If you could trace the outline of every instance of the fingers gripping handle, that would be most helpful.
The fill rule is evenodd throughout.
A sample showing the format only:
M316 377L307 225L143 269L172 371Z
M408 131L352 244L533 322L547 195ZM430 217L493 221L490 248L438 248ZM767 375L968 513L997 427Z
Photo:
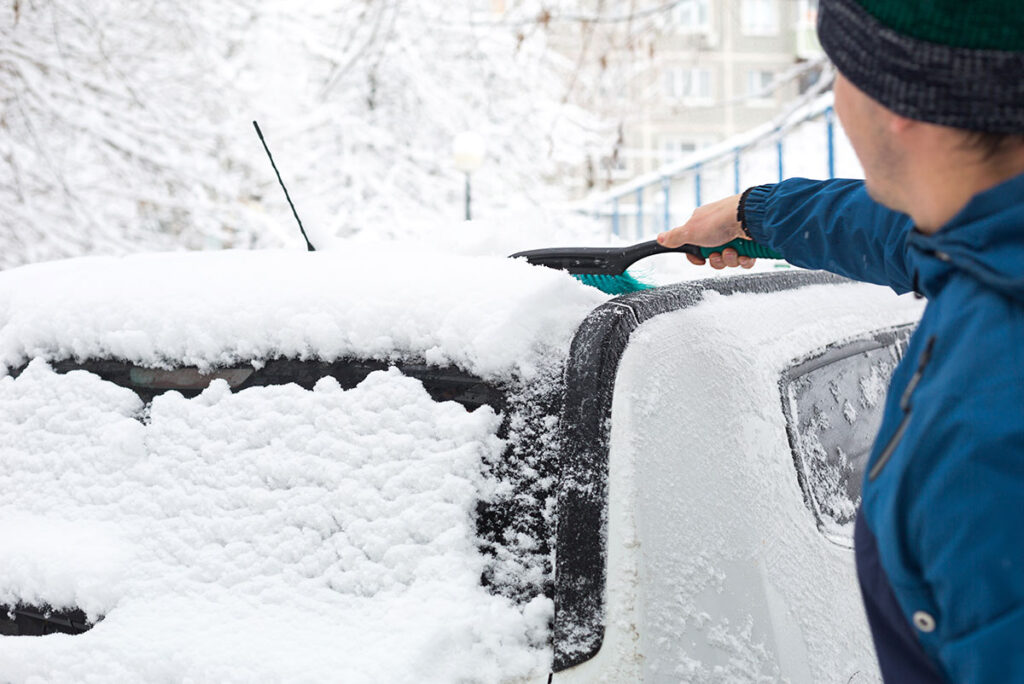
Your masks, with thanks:
M782 255L769 248L750 240L738 238L723 245L715 247L700 247L700 254L703 258L707 258L713 253L720 252L727 248L734 248L740 256L744 256L755 258L784 259Z

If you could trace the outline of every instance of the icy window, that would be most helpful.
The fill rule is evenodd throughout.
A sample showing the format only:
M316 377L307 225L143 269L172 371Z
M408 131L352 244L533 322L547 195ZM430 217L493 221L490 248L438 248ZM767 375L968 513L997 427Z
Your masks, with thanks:
M847 545L852 539L853 522L860 501L865 465L881 420L885 394L890 375L901 357L910 333L910 327L902 327L829 347L794 365L783 375L782 386L790 440L806 501L817 517L819 526L830 539Z

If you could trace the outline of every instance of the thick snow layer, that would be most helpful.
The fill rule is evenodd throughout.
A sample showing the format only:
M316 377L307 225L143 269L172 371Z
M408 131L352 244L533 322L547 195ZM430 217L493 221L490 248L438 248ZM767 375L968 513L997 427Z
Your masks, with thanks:
M157 397L147 409L132 392L81 371L60 375L36 359L18 376L0 380L0 602L83 608L91 617L105 616L92 630L79 636L0 637L0 671L5 682L49 681L197 681L494 682L544 671L550 602L540 597L522 607L479 586L485 560L477 549L473 516L477 501L488 494L481 463L502 453L498 417L487 407L470 413L458 404L433 402L420 383L395 370L373 373L355 389L343 391L333 379L322 379L311 392L292 385L249 389L233 394L221 379L193 400L172 392ZM117 277L85 284L84 290L116 286ZM217 260L201 262L210 276ZM137 309L140 324L154 320Z
M612 414L609 481L607 627L602 649L589 668L562 679L567 682L627 681L641 670L650 681L739 682L792 682L871 681L876 677L875 660L856 582L852 553L820 532L800 490L780 399L780 379L785 369L829 345L918 320L925 303L874 285L819 285L779 293L723 295L709 291L697 306L651 318L634 332L619 365ZM885 393L881 379L872 375L865 382Z
M187 364L203 367L282 356L332 359L348 356L382 358L406 355L439 365L452 363L484 378L516 373L529 378L543 355L566 352L574 330L589 311L609 297L563 273L504 258L454 256L393 245L388 248L350 246L345 252L239 251L133 255L124 257L92 257L30 265L0 273L0 373L34 358L117 357L145 365Z

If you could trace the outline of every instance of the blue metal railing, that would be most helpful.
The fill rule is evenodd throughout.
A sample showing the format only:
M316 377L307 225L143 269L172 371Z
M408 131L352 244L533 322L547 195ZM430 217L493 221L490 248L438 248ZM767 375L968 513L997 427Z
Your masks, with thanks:
M643 194L644 188L636 188L636 230L638 235L643 235Z
M663 177L662 180L663 203L664 219L664 224L667 225L671 222L670 208L671 188L671 178L667 177Z
M825 127L824 143L826 172L830 179L836 176L836 143L835 116L830 92L784 121L763 126L691 155L686 158L578 203L586 213L610 218L611 233L619 237L623 233L622 209L635 208L635 221L633 232L638 239L644 235L645 209L645 194L651 190L655 213L658 203L658 190L660 195L661 212L651 214L652 228L661 222L661 229L667 230L672 227L673 190L679 187L672 182L693 177L694 207L703 204L706 169L731 163L731 186L735 194L743 189L743 160L746 153L754 149L762 149L765 142L774 141L775 163L778 181L785 178L786 137L799 125L822 119ZM624 206L623 199L633 198L633 207ZM686 205L686 200L675 205Z
M780 182L785 178L784 167L784 152L783 139L780 137L776 142L777 164L778 171L777 175Z
M734 181L733 184L734 194L739 194L741 186L740 180L741 176L741 149L737 147L734 149L733 166L733 177Z

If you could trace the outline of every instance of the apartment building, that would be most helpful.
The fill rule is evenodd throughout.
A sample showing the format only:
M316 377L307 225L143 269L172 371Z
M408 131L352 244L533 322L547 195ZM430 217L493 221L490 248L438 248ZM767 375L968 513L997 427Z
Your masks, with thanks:
M814 33L818 0L679 0L648 12L648 29L624 41L620 23L594 24L589 51L605 60L598 89L588 105L621 125L617 147L593 161L580 180L578 190L581 195L653 170L696 150L775 118L813 81L814 73L779 81L801 64L822 54ZM569 41L562 44L569 54L578 48Z

